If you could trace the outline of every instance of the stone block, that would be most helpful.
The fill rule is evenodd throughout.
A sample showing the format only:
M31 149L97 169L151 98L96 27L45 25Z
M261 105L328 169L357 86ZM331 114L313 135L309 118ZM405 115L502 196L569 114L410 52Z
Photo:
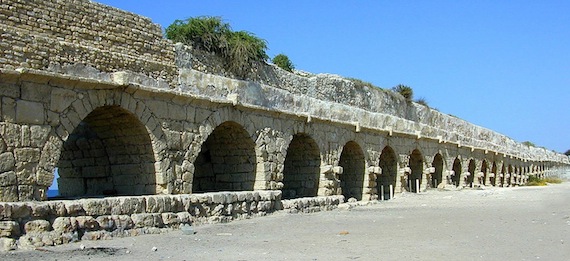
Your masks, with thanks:
M14 221L0 221L0 237L17 237L21 235L20 232L20 227L18 222Z
M14 154L16 162L32 162L36 163L39 162L40 158L40 149L36 148L19 148L14 150Z
M2 97L2 107L1 105L2 110L2 114L1 114L3 121L8 122L15 122L16 118L16 103L14 99L6 97Z
M91 216L80 216L76 217L78 228L87 231L96 231L100 229L100 227L99 223L96 219Z
M136 228L151 227L163 227L164 225L163 221L162 220L161 214L157 213L142 213L140 214L133 214L132 213L131 218Z
M25 233L38 233L50 231L52 227L51 226L50 222L46 220L38 219L40 220L35 220L29 221L24 224L24 227Z
M0 252L5 251L17 250L17 242L15 239L11 238L0 237Z
M99 228L104 230L111 231L115 229L116 227L116 223L114 218L110 215L103 215L97 217L96 220L98 224Z
M114 222L117 229L122 230L134 228L134 224L130 216L131 215L112 215L112 218Z
M85 211L86 215L91 215L95 216L104 215L110 215L113 204L109 201L113 199L85 199L82 204Z
M1 154L0 155L0 173L5 172L12 170L14 170L15 166L16 163L15 158L12 152L5 152ZM1 183L0 185L1 187Z
M161 217L164 224L164 225L169 226L175 226L180 224L181 222L178 215L174 213L161 213Z
M76 231L78 227L78 225L77 221L75 217L58 217L53 221L52 228L56 231L62 233L67 233Z
M9 186L17 185L17 180L16 173L12 171L8 171L10 172L1 173L0 176L0 186L4 187Z
M16 122L20 123L37 124L44 124L45 120L45 114L44 105L41 103L22 100L18 100L16 103Z
M60 113L62 112L68 107L77 99L76 94L74 91L66 89L59 88L55 88L51 90L50 103L50 110L54 112Z

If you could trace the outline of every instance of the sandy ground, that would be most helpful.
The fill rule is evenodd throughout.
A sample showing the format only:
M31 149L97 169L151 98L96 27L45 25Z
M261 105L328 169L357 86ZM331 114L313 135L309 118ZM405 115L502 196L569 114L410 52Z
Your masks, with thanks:
M491 188L480 190L444 191L430 191L419 194L408 193L399 195L393 200L359 207L309 214L297 214L277 213L264 217L221 224L194 227L196 235L184 235L180 230L160 235L150 235L101 241L88 241L30 251L14 251L0 254L0 260L245 260L570 260L570 182L543 187Z

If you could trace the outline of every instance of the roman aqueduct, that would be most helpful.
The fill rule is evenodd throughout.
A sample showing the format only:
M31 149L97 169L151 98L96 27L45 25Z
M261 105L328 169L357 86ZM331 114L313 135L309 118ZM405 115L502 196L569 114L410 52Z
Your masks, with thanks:
M54 169L58 169L60 177L57 181L62 196L79 198L100 195L123 195L184 194L223 191L281 190L283 199L337 195L359 200L386 199L395 193L444 186L506 186L524 183L528 175L541 175L547 169L569 163L568 157L540 148L524 146L503 135L418 104L410 103L390 92L364 86L334 75L301 75L289 73L270 65L260 65L250 80L234 79L216 65L215 58L164 39L160 27L148 19L110 7L87 1L3 1L0 16L1 47L0 201L46 200L46 190L54 181Z
M286 72L272 65L258 64L247 80L238 80L226 71L215 56L164 39L160 26L143 17L86 0L4 0L0 5L0 244L7 249L28 245L37 246L59 244L81 239L98 239L110 236L150 233L192 222L217 222L268 213L280 209L311 211L330 208L351 198L361 201L386 200L403 191L418 192L437 187L455 188L522 185L530 175L542 176L549 170L570 164L567 156L543 149L521 144L503 135L421 105L409 102L399 95L337 76ZM62 199L48 200L46 192L53 182L57 182Z

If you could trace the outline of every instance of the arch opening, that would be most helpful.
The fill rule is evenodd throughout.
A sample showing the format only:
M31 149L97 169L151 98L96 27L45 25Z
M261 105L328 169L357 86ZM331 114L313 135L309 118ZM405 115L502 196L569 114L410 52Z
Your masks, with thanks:
M461 171L462 167L461 166L461 162L459 158L456 158L454 161L452 168L453 172L454 172L452 176L451 177L452 185L459 187L461 184Z
M423 165L423 160L421 152L417 149L414 149L410 155L409 164L411 171L407 181L408 183L408 187L409 191L417 193L420 192L422 183Z
M475 174L476 166L474 158L469 161L468 168L469 175L467 176L466 185L470 187L473 187L474 180L476 173Z
M486 185L487 176L488 168L487 161L485 160L483 160L481 166L481 168L482 176L478 177L479 179L479 184Z
M391 147L387 146L382 150L379 160L379 166L382 170L382 174L378 177L377 181L378 191L379 195L383 196L384 199L391 199L392 195L391 195L396 187L397 173L397 160L396 155L394 151Z
M433 188L437 188L442 181L443 175L443 159L442 155L438 153L434 157L432 164L432 166L435 170L435 171L431 176L431 185Z
M290 199L304 197L312 197L317 196L320 174L320 151L315 141L308 135L300 133L302 134L295 134L288 147L284 163L283 176L283 199Z
M58 181L59 194L63 197L81 197L119 195L140 195L156 193L156 176L154 166L155 162L151 139L146 128L133 114L119 106L103 106L95 109L82 120L64 142L61 155L57 167L59 176Z
M254 187L256 165L255 144L245 129L239 123L229 121L221 124L215 128L202 145L201 150L194 163L195 169L192 187L193 193L197 193L223 191L252 191Z
M349 141L343 148L339 161L339 165L343 168L343 172L340 176L340 181L343 195L345 196L345 199L354 198L358 200L362 200L365 174L365 159L364 154L360 146L355 141Z

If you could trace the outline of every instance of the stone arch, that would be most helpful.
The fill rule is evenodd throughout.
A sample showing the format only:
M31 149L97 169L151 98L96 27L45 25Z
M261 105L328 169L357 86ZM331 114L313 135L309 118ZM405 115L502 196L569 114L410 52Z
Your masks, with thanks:
M410 155L409 162L409 166L411 171L408 178L407 183L408 181L408 187L409 191L418 193L421 188L423 169L423 157L421 153L418 149L414 149Z
M434 157L433 161L432 162L432 166L435 170L431 177L431 186L436 189L443 180L443 175L444 161L442 155L438 152Z
M359 144L353 141L349 141L343 148L339 161L339 165L343 168L343 172L340 176L340 182L343 194L345 199L354 198L358 200L362 200L365 175L365 159L364 154Z
M127 110L117 105L100 106L92 111L76 125L74 129L63 143L60 157L57 165L60 177L58 183L60 195L66 197L76 197L102 195L139 195L156 193L156 175L154 166L155 160L152 142L146 127L139 120L136 116Z
M315 140L305 133L299 133L294 135L288 147L284 163L283 176L283 198L288 199L304 197L312 197L317 196L320 176L320 165L321 161L319 148Z
M479 183L483 185L486 185L488 169L488 165L487 160L483 160L481 164L481 168L482 176L478 177L479 179Z
M394 151L390 146L386 146L382 151L379 160L379 166L383 173L379 176L377 181L378 191L379 194L383 193L383 199L389 199L394 195L390 195L390 191L392 191L396 188L397 174L397 166L398 160Z
M254 189L256 164L255 144L246 130L238 123L231 121L227 121L217 126L202 145L200 152L194 162L195 170L192 185L192 192L197 193L219 191L250 191Z
M453 163L452 168L453 174L451 177L452 185L459 187L461 184L461 170L462 172L461 160L458 158L460 157L456 157Z
M469 175L466 178L466 185L470 187L473 187L474 179L476 175L475 170L476 172L476 164L474 159L470 159L469 163L468 164L468 171Z

